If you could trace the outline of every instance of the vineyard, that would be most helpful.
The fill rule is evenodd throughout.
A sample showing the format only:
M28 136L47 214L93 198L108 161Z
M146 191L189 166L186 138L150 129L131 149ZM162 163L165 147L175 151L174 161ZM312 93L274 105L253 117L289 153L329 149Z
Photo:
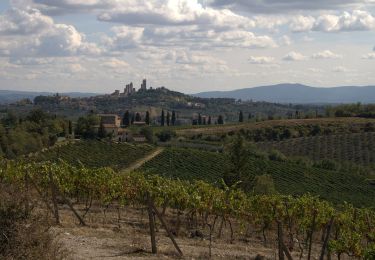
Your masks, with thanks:
M18 185L20 194L25 194L25 208L29 209L31 201L28 195L33 190L38 191L48 210L53 213L56 223L60 223L59 201L69 206L81 225L87 225L85 215L91 208L90 202L84 211L75 210L73 201L93 201L105 210L110 206L129 205L145 205L148 209L152 253L157 253L157 242L155 238L155 215L172 241L179 255L183 255L174 236L170 231L171 221L167 222L163 216L165 208L178 210L180 219L175 222L193 229L206 227L209 231L209 254L211 257L211 242L214 237L220 236L224 229L229 230L231 242L257 235L248 231L254 229L265 243L271 239L277 242L279 259L298 257L305 257L312 260L312 252L321 259L335 254L339 259L345 255L372 260L375 252L375 214L372 210L355 208L347 203L334 208L330 203L308 195L299 197L281 196L250 196L235 188L225 187L220 189L201 181L191 181L173 180L157 176L149 176L138 173L120 174L108 168L89 169L82 166L77 167L64 163L53 163L31 164L4 162L0 170L0 180L2 184Z
M373 129L375 123L375 119L351 118L319 118L315 119L301 119L279 120L271 120L259 122L255 122L229 125L215 126L215 125L204 127L184 129L178 129L177 127L176 133L180 136L209 135L218 135L232 132L247 131L254 131L258 129L273 128L279 128L277 127L294 129L303 128L311 128L318 125L324 128L329 128L330 132L343 133L350 133L354 131L362 131L369 127Z
M38 161L55 161L61 159L74 165L82 164L88 167L110 167L114 169L122 169L127 167L139 159L144 157L149 154L154 150L154 147L147 145L133 145L125 143L116 144L112 143L107 143L96 141L81 141L75 143L53 148L52 149L39 154L36 159Z
M256 144L262 149L267 150L276 149L288 156L306 156L314 160L332 159L338 161L349 161L364 165L375 164L375 132L369 132L367 133L362 133L338 135L322 136L298 138L275 142L261 142Z
M267 174L271 175L274 180L277 191L283 194L292 195L301 195L307 193L315 195L335 203L349 202L357 206L375 206L375 190L365 178L358 175L347 172L332 171L298 164L290 162L281 162L258 158L249 158L247 165L247 169L248 175L245 181L244 186L248 187L246 191L251 192L252 183L255 176ZM218 183L228 169L230 162L223 154L192 149L174 148L164 150L161 154L145 164L142 169L145 173L158 174L162 176L187 180L197 179L206 181L210 183Z

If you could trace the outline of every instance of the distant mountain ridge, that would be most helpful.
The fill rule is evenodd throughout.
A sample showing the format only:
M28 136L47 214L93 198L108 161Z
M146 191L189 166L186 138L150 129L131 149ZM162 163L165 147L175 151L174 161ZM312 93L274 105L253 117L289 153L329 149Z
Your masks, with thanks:
M0 90L0 104L4 104L16 102L20 100L28 98L29 99L33 100L36 96L43 95L53 95L57 93L49 92L42 92L22 91L4 90ZM60 93L58 94L69 96L74 98L75 97L87 97L99 95L100 94L90 93L73 92L69 92L67 93Z
M375 103L375 86L366 86L362 87L350 86L327 88L312 87L300 84L280 84L276 85L264 86L259 87L240 89L229 91L213 91L194 94L194 96L205 98L232 98L246 100L263 101L277 103L311 104L334 103L353 103L357 102L366 103Z

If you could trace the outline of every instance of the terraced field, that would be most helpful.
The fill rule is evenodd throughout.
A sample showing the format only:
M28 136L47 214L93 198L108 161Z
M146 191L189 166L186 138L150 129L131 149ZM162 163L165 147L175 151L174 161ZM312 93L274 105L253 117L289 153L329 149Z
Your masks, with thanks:
M265 142L257 143L258 147L264 150L268 150L275 149L280 151L287 156L305 156L315 160L330 159L338 161L349 161L360 164L366 165L375 164L375 132L369 132L367 133L360 133L339 135L308 137L298 138L275 142Z
M295 164L290 162L279 162L262 159L249 158L248 165L248 173L247 177L244 181L244 186L249 187L247 191L251 191L252 182L255 176L259 175L268 174L273 177L277 191L284 194L298 195L308 193L319 196L335 203L341 203L345 201L352 203L357 206L375 206L375 188L367 181L363 177L353 174L347 173L343 173ZM173 148L167 148L164 152L145 164L142 168L145 172L170 177L182 179L201 179L213 183L217 182L220 180L230 164L227 158L222 154L203 151L193 149Z
M117 144L113 144L96 141L81 141L75 143L57 147L41 153L37 156L36 160L41 161L53 161L61 159L74 165L81 163L88 167L111 167L115 169L123 169L128 167L135 162L151 153L156 149L152 146L148 145L134 145L125 143Z

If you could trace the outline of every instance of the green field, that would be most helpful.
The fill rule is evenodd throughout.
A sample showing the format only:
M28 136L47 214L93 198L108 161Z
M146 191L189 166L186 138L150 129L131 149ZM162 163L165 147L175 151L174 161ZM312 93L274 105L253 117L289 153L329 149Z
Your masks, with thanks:
M369 182L359 175L326 170L318 168L301 165L289 162L280 162L263 159L249 158L248 163L248 174L244 184L250 188L255 175L269 174L273 177L277 191L284 194L298 195L308 193L319 196L335 203L349 202L357 206L375 206L375 189ZM146 163L142 168L146 173L161 174L159 175L182 179L201 179L213 183L217 182L220 180L230 164L227 158L222 154L203 151L193 149L175 148L169 148L152 160Z
M338 135L307 137L291 139L275 142L265 142L257 143L258 147L264 150L268 150L275 149L280 151L287 156L306 156L313 160L317 160L330 159L338 161L348 161L365 165L375 164L375 132L369 132L367 133L361 133Z
M80 162L88 167L111 167L115 169L122 169L127 167L136 161L144 157L155 149L152 145L135 145L124 143L118 144L114 144L96 141L81 141L75 143L64 145L60 147L56 147L52 149L39 154L36 159L39 161L54 161L58 159L61 159L74 165L76 165Z

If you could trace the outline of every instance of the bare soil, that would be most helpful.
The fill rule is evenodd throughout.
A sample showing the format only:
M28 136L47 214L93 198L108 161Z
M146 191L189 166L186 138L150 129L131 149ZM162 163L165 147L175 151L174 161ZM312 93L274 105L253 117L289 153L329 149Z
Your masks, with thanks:
M210 245L208 228L200 227L203 237L191 237L192 231L181 228L176 239L184 255L180 257L166 233L159 222L157 221L158 228L156 233L158 250L158 254L151 254L151 247L147 213L146 209L129 207L121 210L120 219L118 216L118 211L114 208L110 209L105 213L98 208L91 211L86 217L87 226L79 226L77 221L69 210L65 207L60 209L61 225L53 227L51 230L55 237L69 253L66 259L70 260L99 259L209 259L209 245ZM216 231L212 239L212 252L211 259L254 259L258 256L265 257L260 259L277 259L277 241L273 238L271 243L264 245L261 236L256 234L250 238L246 238L237 236L235 240L231 242L228 229L223 234L220 239ZM168 222L171 226L170 228L173 232L174 226L173 220L175 216L173 212L168 212L166 216ZM313 259L319 259L319 244L313 252ZM299 251L294 251L293 254L294 259L299 259ZM306 251L304 255L302 259L306 259ZM79 205L74 206L79 209Z

